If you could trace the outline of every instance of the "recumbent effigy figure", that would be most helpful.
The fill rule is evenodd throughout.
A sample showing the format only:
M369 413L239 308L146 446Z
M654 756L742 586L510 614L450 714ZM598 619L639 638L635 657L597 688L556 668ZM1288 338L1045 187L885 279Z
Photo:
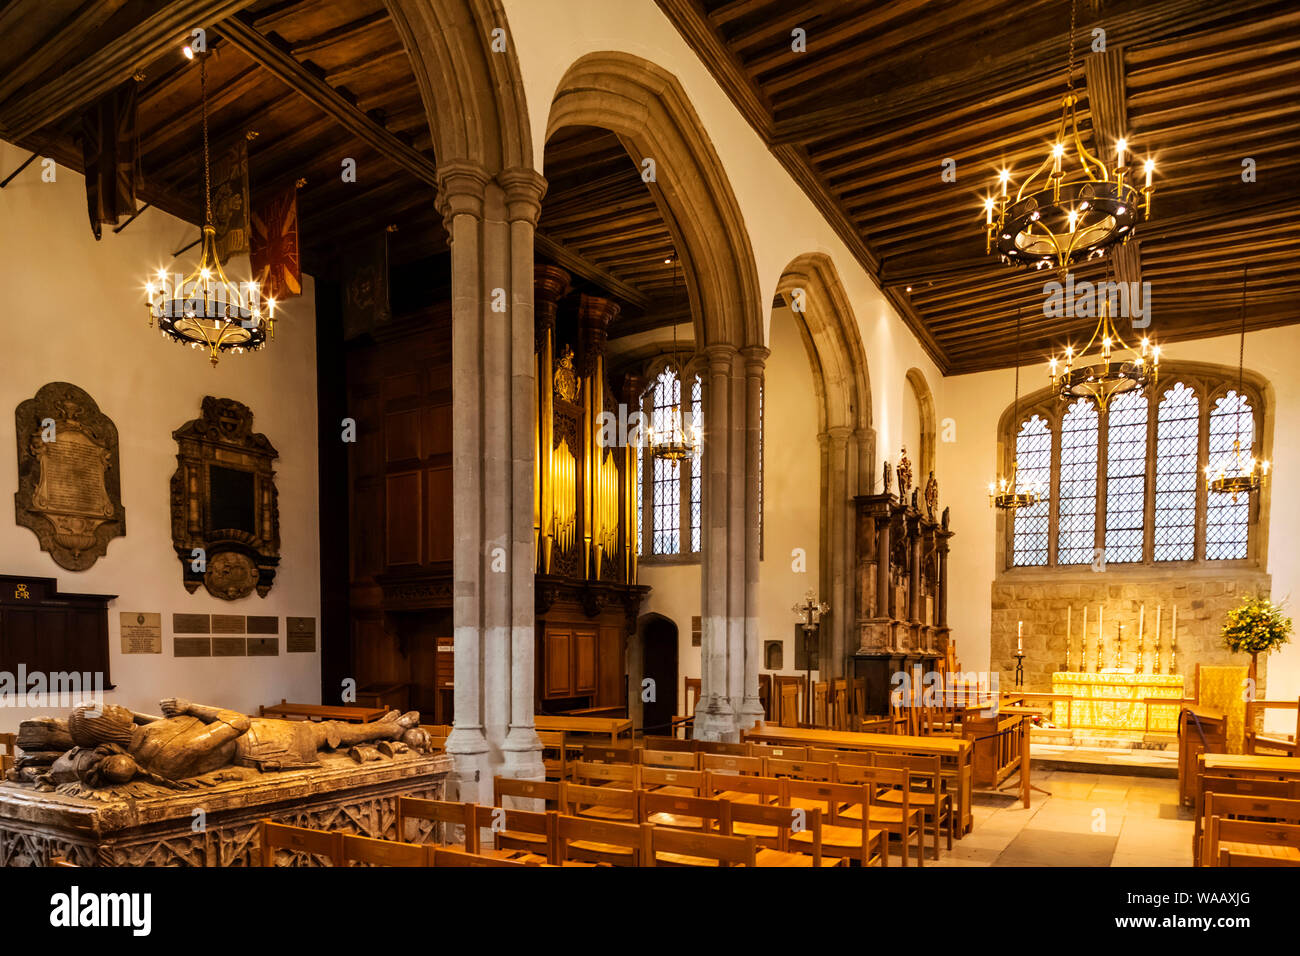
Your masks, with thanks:
M318 767L320 751L351 747L381 741L397 742L401 749L428 750L428 735L418 727L419 713L392 711L379 720L364 723L295 721L247 716L239 712L173 698L161 700L162 717L136 713L118 705L81 705L68 718L68 730L75 746L60 757L37 782L45 786L80 783L96 789L140 780L174 789L192 788L193 779L232 766L253 768L265 772Z

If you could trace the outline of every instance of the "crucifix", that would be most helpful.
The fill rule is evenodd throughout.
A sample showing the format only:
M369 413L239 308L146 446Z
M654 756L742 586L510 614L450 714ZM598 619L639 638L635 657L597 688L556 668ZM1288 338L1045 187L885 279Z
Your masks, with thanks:
M813 691L811 676L813 654L816 649L817 637L821 617L830 611L829 605L819 601L814 591L808 590L802 603L795 604L791 610L800 618L799 623L804 633L807 690L805 699L806 725L813 726L813 705L812 701Z

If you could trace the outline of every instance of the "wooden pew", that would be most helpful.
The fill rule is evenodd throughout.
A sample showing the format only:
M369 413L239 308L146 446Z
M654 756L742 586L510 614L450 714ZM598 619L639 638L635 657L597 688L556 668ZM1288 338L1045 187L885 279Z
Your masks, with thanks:
M613 786L589 786L565 781L560 784L559 813L587 818L621 822L634 822L637 816L637 791L635 787L624 789Z
M820 834L823 854L858 861L861 866L887 866L887 834L883 829L873 828L869 823L873 802L871 787L815 781L802 781L787 778L779 781L781 787L780 806L788 811L795 808L821 811L822 824ZM815 837L808 829L790 833L791 847L811 846Z
M469 841L469 831L473 825L472 804L398 796L397 804L396 834L399 841L412 840L407 824L412 821L427 821L433 824L431 835L434 843L447 844L455 842L454 828L461 827L465 834L464 840ZM422 844L431 841L419 840Z
M955 825L952 795L944 789L939 758L932 756L902 755L881 753L872 755L874 766L907 771L909 784L906 796L893 788L878 796L879 802L900 804L905 800L922 811L925 818L930 821L933 828L934 851L935 859L939 859L939 830L946 819L947 837L947 850L952 851Z
M1220 855L1225 848L1222 844L1231 844L1226 851L1241 857L1252 856L1286 861L1285 865L1300 867L1300 825L1229 819L1214 815L1209 818L1207 837L1207 858L1221 865Z
M924 831L922 810L910 806L909 774L904 770L897 770L879 767L863 767L841 762L833 765L836 783L867 786L876 797L874 803L862 808L869 813L868 821L872 826L900 837L900 851L903 867L908 866L911 834L916 833L919 866L924 866ZM885 789L892 789L900 793L896 805L891 805L883 800L882 794ZM841 815L851 819L854 810L845 810Z
M381 840L345 833L342 837L340 865L346 866L356 864L385 867L389 866L418 867L432 865L429 861L429 846L395 841Z
M564 865L573 861L604 863L616 866L638 866L643 843L642 827L636 824L594 820L560 814L557 818L552 864Z
M471 867L504 868L525 867L533 864L527 862L469 853L459 849L430 846L426 848L430 858L429 865L437 867Z
M798 867L821 867L823 863L822 836L822 809L801 810L790 807L740 803L728 804L732 834L752 837L762 849L758 852L765 857L764 865ZM796 836L807 831L808 837L795 844ZM848 861L844 858L838 857L835 865Z
M654 791L641 790L637 792L639 800L637 822L670 827L726 833L730 833L732 804L724 800L659 793Z
M1204 808L1206 824L1206 848L1200 859L1210 866L1216 865L1217 854L1208 836L1215 817L1222 821L1248 821L1269 824L1300 825L1300 799L1268 797L1257 794L1245 795L1234 795L1206 790L1204 797ZM1277 850L1263 851L1249 845L1235 843L1226 835L1220 841L1220 847L1235 854L1272 856L1290 860L1293 865L1300 866L1300 850L1283 846Z

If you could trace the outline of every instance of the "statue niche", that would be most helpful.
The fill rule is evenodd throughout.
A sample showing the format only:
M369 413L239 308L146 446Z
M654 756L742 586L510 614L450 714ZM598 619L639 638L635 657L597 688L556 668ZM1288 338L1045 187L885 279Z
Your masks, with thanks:
M272 464L279 454L263 434L254 433L252 410L238 401L207 396L202 400L202 416L183 425L172 434L178 443L178 467L171 480L172 543L182 564L184 588L192 594L201 583L213 597L233 601L247 596L255 590L263 598L270 591L279 561L278 498Z

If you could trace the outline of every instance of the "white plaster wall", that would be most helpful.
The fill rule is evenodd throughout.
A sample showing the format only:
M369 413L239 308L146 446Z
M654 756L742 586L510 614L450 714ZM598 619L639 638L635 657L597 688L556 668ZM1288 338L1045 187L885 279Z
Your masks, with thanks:
M142 290L146 272L168 264L171 253L195 239L197 228L151 208L119 235L106 226L102 241L96 243L89 227L82 176L58 166L54 183L43 182L38 161L0 192L0 257L5 307L0 319L5 338L0 377L0 569L2 573L56 578L61 590L119 595L109 609L110 672L117 687L105 699L156 714L161 696L179 696L245 710L282 699L318 701L320 654L284 654L284 616L320 616L313 282L305 276L303 297L287 303L273 343L260 353L227 357L213 370L204 355L164 341L157 330L148 328ZM170 534L169 482L177 462L172 430L199 415L203 396L236 398L253 409L255 430L265 433L281 455L276 463L283 557L270 595L228 602L184 590ZM11 508L18 485L14 407L51 381L68 381L86 390L117 426L120 442L121 486L127 531L90 570L79 573L59 569L29 530L15 524ZM275 615L281 619L279 658L173 658L171 616L175 612ZM161 612L163 619L162 655L120 655L119 611ZM13 170L28 154L0 141L0 170ZM13 731L28 711L0 706L0 731Z
M995 574L995 514L988 504L986 487L996 471L996 422L1012 400L1014 371L1006 370L945 378L943 393L936 396L940 438L938 457L942 498L952 507L952 527L956 532L950 557L950 617L958 643L958 654L965 668L985 668L989 665L990 590ZM1274 600L1286 601L1292 617L1300 622L1300 448L1294 436L1300 435L1300 384L1295 380L1296 357L1300 352L1300 325L1249 333L1246 342L1246 366L1269 380L1273 389L1273 477L1271 481L1267 565ZM1300 637L1269 658L1267 695L1272 701L1300 697ZM1238 351L1238 337L1227 336L1173 344L1162 350L1166 360L1209 362L1232 367ZM1024 367L1021 390L1033 393L1047 383L1046 364ZM1271 715L1269 729L1294 731L1293 717L1279 713ZM943 444L943 418L953 418L957 441ZM1112 568L1106 574L1122 574Z

